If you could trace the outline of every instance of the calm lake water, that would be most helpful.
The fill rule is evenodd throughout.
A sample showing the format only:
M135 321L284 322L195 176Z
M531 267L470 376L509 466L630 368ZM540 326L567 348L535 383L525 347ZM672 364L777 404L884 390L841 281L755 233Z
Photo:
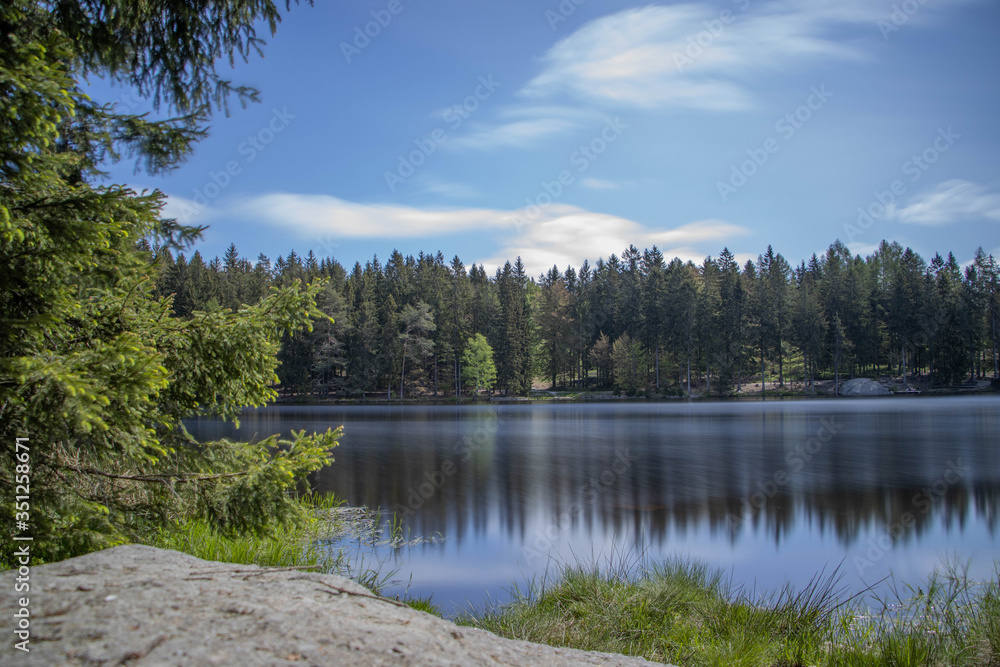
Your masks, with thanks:
M399 567L397 593L408 584L410 594L429 595L449 613L491 600L506 600L512 583L523 583L561 561L605 560L614 553L645 551L648 558L695 557L727 570L735 582L763 589L803 585L825 566L828 571L842 562L843 584L856 591L890 574L915 585L947 557L971 558L975 575L986 577L1000 558L1000 540L997 535L1000 483L1000 396L715 402L595 403L465 406L272 407L244 412L240 429L210 419L196 420L189 425L196 438L261 437L294 429L320 430L343 424L345 431L333 465L317 474L315 486L338 494L353 505L397 510L411 536L443 536L443 541L406 548L387 568Z

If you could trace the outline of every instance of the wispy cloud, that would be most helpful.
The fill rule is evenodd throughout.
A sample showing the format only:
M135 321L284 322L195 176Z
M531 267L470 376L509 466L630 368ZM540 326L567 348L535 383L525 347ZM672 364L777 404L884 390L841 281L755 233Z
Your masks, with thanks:
M866 54L841 34L846 26L878 36L876 21L888 12L879 3L857 0L777 0L763 5L735 3L722 14L719 7L705 3L653 5L625 10L590 22L552 47L542 58L543 69L520 93L529 98L541 100L560 93L595 104L652 108L681 107L724 111L747 108L755 102L747 79L797 67L807 60L859 60ZM943 8L960 0L941 0L938 4Z
M580 183L584 187L593 190L611 190L632 189L638 186L634 181L615 181L593 178L586 178Z
M533 276L554 266L579 265L585 258L593 262L634 244L642 249L656 245L666 256L699 261L707 254L714 254L737 237L750 233L746 228L720 220L704 220L667 228L655 228L617 216L589 211L572 205L556 204L544 208L536 220L518 228L516 211L484 208L433 209L397 205L356 203L325 195L272 193L238 201L208 212L216 220L239 220L272 226L293 236L336 239L418 238L470 232L492 234L497 248L496 253L477 261L493 269L520 256Z
M528 148L536 145L539 140L580 128L584 119L596 117L595 113L575 108L543 105L514 105L502 110L496 123L478 123L471 125L472 131L465 135L450 140L446 145L450 148L485 150L491 150L505 148Z
M954 179L939 184L934 189L917 197L908 204L901 207L892 204L887 211L886 217L902 222L933 226L969 221L991 220L1000 221L1000 193L985 186L961 179Z
M225 213L228 217L240 217L288 230L301 235L316 234L349 238L425 237L488 228L510 227L509 212L476 208L454 209L426 209L390 204L366 204L347 201L332 196L279 193L272 193L251 198L233 204Z
M478 189L468 184L435 180L430 178L423 186L422 190L427 193L454 199L466 199L478 197L482 194Z
M849 249L853 255L859 255L863 257L867 257L876 253L880 246L879 244L865 243L854 241L847 244Z
M520 255L530 275L539 275L555 265L562 270L571 265L578 267L585 258L593 264L599 258L607 258L612 253L620 253L632 243L640 248L657 246L666 257L700 262L708 254L715 254L733 238L750 233L748 229L719 220L706 220L687 224L671 229L655 229L621 217L592 212L570 206L551 206L546 211L546 217L525 227L522 234L505 237L497 253L478 262L493 270L508 260Z

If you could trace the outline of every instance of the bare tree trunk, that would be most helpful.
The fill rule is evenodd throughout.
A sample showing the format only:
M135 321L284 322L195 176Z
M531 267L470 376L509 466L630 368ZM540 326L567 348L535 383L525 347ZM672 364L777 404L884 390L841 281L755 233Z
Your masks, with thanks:
M706 351L706 394L710 393L710 364L708 360L708 356Z
M906 355L905 344L901 345L902 373L902 380L905 390L906 384Z
M687 357L687 391L689 398L691 393L691 369L690 352L688 352Z
M782 342L780 333L779 332L778 341L779 370L779 383L781 387L784 387L783 368L783 357Z
M763 396L765 389L766 384L765 381L765 366L764 347L762 341L761 350L761 393Z
M929 358L930 372L929 370L931 387L932 389L934 386L934 378L933 374L934 364L934 348L932 343L929 350Z
M655 350L655 356L656 354L655 363L656 385L656 389L659 390L660 388L659 362L659 344L657 343Z
M838 328L836 340L835 363L835 395L839 395L839 374L840 352L840 333Z
M401 374L400 387L399 398L402 399L403 397L403 386L405 375L406 346L405 342L403 346L403 351L401 369Z
M991 307L992 343L992 352L994 371L994 379L1000 378L998 374L997 336L997 315L995 307Z

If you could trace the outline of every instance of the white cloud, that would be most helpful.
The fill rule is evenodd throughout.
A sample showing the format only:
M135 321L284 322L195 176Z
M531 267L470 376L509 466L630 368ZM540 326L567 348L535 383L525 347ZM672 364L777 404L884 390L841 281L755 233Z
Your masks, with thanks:
M592 212L570 206L549 206L539 219L524 226L521 234L504 238L496 255L478 260L491 271L520 255L530 275L536 276L556 265L562 270L569 266L579 267L585 258L593 264L599 258L607 258L613 253L619 254L631 244L641 249L657 246L667 258L678 257L700 263L707 254L715 254L734 237L750 233L746 229L723 221L715 220L700 221L665 230L650 228L633 221L616 216Z
M633 181L615 181L593 178L585 178L581 183L582 186L592 190L610 190L633 189L639 186Z
M438 195L449 198L463 199L479 197L482 193L474 187L467 184L434 180L432 179L423 185L423 191L432 194Z
M502 124L486 129L452 140L449 145L458 147L485 150L510 147L519 148L526 148L532 146L541 138L576 128L576 124L559 119L551 118L539 118L535 119L518 121Z
M531 275L537 275L557 264L561 270L568 265L579 266L585 258L592 262L623 250L632 244L642 249L656 245L666 257L700 262L707 254L716 254L735 237L750 233L746 228L719 220L703 220L665 229L651 227L617 216L589 211L568 204L555 204L541 208L536 216L527 221L523 211L475 208L455 209L433 209L384 204L365 204L346 201L332 196L273 193L247 199L208 212L215 218L257 222L284 230L291 235L331 240L340 239L423 237L472 232L493 234L497 249L496 253L477 261L492 270L520 255Z
M477 123L471 125L473 131L466 135L449 140L445 145L450 148L463 148L481 150L492 150L500 148L529 148L544 138L580 128L582 120L596 116L593 112L567 107L536 105L514 105L500 111L501 122L495 124Z
M854 241L847 244L852 255L859 255L863 257L867 257L876 253L881 244L862 243Z
M1000 221L1000 193L982 185L959 179L954 179L939 184L934 189L915 198L906 206L898 207L894 204L887 209L886 217L905 223L912 223L933 226L965 221L991 220Z
M275 193L258 196L235 204L228 210L229 214L287 229L300 234L319 234L353 238L421 237L461 232L477 229L510 226L509 213L490 209L425 209L389 204L364 204L346 201L332 196Z
M704 3L649 6L629 9L592 21L553 46L542 58L543 70L520 92L528 98L542 99L562 92L587 102L649 108L682 107L723 111L745 108L753 104L748 78L800 66L806 59L862 59L865 54L837 32L846 26L856 25L856 32L878 36L877 20L889 16L885 6L861 0L778 0L762 5L753 4L741 12L737 3L726 8L729 16L723 17L719 7ZM940 1L942 7L959 1Z
M889 20L893 9L867 0L776 0L760 5L754 0L735 0L720 6L702 2L632 8L593 20L552 46L540 59L541 71L517 93L531 104L510 106L501 111L499 123L469 123L469 134L448 140L447 146L483 150L533 147L540 140L579 128L587 116L596 116L598 108L625 106L644 109L685 108L724 111L744 109L754 105L753 79L801 66L808 60L861 60L867 56L850 38L879 38L878 20ZM952 6L978 0L936 0L907 17L906 28L924 22ZM563 95L589 106L543 106ZM853 28L850 36L844 36L844 27Z
M205 203L178 196L168 196L160 214L163 219L176 219L179 224L186 225L196 225L203 224L211 220L214 211Z

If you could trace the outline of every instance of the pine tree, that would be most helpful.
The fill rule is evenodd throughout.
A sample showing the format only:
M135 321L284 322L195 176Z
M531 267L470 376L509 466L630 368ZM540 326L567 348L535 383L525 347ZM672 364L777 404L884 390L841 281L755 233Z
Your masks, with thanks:
M17 438L30 438L33 556L51 561L144 536L197 516L223 531L255 531L300 518L302 509L289 494L306 474L326 464L338 434L296 435L289 441L194 443L181 419L208 413L234 420L243 408L272 400L278 340L283 332L307 329L318 314L314 300L320 286L291 285L243 311L203 310L196 294L185 317L171 317L172 296L158 297L153 284L162 265L151 256L151 248L178 250L201 232L161 218L163 193L138 194L121 185L100 185L102 160L132 153L150 173L171 169L189 154L212 110L224 106L230 92L251 100L256 91L233 87L213 69L218 57L243 55L256 44L255 25L278 21L272 2L231 0L198 8L157 0L141 3L118 1L41 3L13 0L0 6L0 211L0 401L0 480L9 489L14 483ZM165 121L121 113L86 96L78 79L91 73L131 86L175 114ZM0 506L0 519L13 526L12 505ZM9 563L10 542L0 558ZM197 253L200 271L208 270Z
M710 393L712 359L716 357L720 338L718 322L720 321L720 298L719 289L720 275L718 265L711 257L707 257L703 263L701 270L696 319L698 326L698 337L701 356L704 364L706 383L706 393Z
M817 366L823 354L823 348L828 325L820 298L818 285L821 280L819 262L814 254L808 269L804 261L797 271L791 318L792 341L803 351L803 383L808 387L812 388Z
M552 384L552 390L556 389L558 375L567 369L571 356L571 336L573 321L572 312L574 300L557 268L553 267L543 281L542 293L537 316L539 333L543 346L546 369Z
M665 319L666 311L663 307L666 285L664 260L661 252L654 245L653 248L644 252L641 265L643 278L641 286L642 335L641 339L645 348L653 352L654 378L655 389L660 390L660 369L661 347L666 335L666 324Z
M739 384L744 353L743 348L745 338L747 297L739 267L728 248L724 248L718 263L720 276L719 291L719 322L722 350L717 362L723 382L719 387L720 393L724 392L724 388Z
M690 262L685 264L675 257L667 267L666 289L661 296L660 306L667 322L667 338L670 349L676 357L684 359L686 389L689 396L691 391L691 367L697 329L698 288L699 276L697 268Z
M400 359L400 388L399 397L404 398L404 384L406 373L406 363L409 359L417 367L428 357L433 353L434 342L431 337L436 329L433 314L429 305L421 300L414 305L404 306L399 316L399 320L402 330L397 337L401 346Z

